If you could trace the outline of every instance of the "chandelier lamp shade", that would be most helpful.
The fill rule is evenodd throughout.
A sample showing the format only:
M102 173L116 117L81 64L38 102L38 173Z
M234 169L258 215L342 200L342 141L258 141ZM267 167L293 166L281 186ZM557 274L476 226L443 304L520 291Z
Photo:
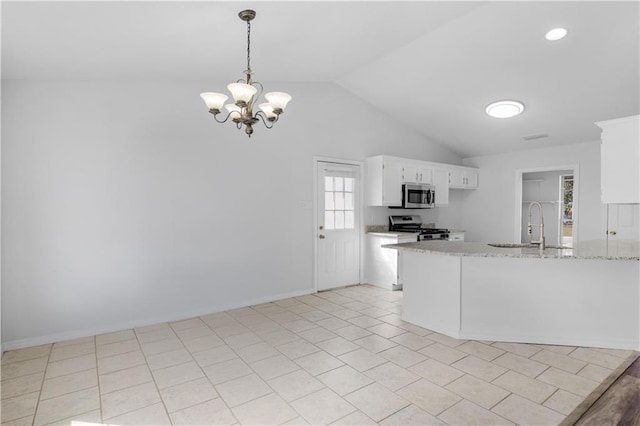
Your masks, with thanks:
M283 92L269 92L264 95L266 101L257 105L258 111L254 110L263 90L262 84L253 80L253 73L250 63L250 44L251 22L256 16L255 10L244 10L239 13L239 18L247 23L247 68L244 72L246 77L226 86L233 99L233 103L225 103L230 98L224 94L213 92L205 92L200 95L217 122L224 123L230 119L235 123L238 129L245 128L245 133L250 137L254 132L253 126L260 121L270 130L277 121L291 99L291 96ZM226 111L226 117L222 112L224 107Z

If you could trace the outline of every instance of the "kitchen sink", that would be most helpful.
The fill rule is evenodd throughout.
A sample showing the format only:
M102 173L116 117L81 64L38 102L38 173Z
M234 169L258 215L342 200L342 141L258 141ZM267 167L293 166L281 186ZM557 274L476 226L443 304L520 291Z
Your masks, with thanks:
M497 247L502 248L538 248L538 244L522 243L488 243L489 246ZM545 247L549 249L571 249L571 247L554 245L546 245Z

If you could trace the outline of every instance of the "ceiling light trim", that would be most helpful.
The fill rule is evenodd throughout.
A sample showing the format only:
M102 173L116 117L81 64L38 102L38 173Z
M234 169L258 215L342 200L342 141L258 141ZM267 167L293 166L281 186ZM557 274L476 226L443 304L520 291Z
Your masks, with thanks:
M506 99L493 102L487 105L485 109L486 114L493 118L497 118L501 119L514 117L520 114L524 111L525 107L523 103L516 100Z
M550 41L557 41L563 39L568 33L567 29L560 27L549 30L546 34L545 38Z

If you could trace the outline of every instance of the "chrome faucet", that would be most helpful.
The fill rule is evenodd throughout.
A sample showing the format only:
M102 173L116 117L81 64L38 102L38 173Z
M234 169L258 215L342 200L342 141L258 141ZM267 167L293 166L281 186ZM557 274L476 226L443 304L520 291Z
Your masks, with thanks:
M535 201L530 203L529 207L528 216L528 234L530 237L530 244L538 244L540 249L540 253L542 254L546 247L544 231L543 209L540 202ZM533 234L532 213L532 209L534 206L538 206L540 221L538 225L539 229L539 240L534 240L532 234Z

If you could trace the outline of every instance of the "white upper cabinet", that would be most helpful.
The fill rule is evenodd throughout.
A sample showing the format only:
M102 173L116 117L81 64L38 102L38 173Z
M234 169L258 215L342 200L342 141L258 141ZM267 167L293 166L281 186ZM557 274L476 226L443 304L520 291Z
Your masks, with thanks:
M449 185L453 189L476 189L478 186L478 172L476 169L464 167L455 167L451 168Z
M423 166L418 164L412 164L403 166L403 183L432 184L432 169Z
M449 187L450 172L448 168L438 167L433 169L433 183L435 190L435 206L445 206L449 204Z
M594 123L602 129L601 158L601 198L603 203L619 204L628 203L640 203L640 175L639 171L640 155L640 115Z
M402 202L402 183L423 184L430 184L435 187L436 195L436 206L442 206L449 205L449 188L470 189L478 188L478 173L477 169L440 163L428 162L382 155L366 158L366 183L367 205L374 206L400 206Z
M381 156L371 157L366 159L366 179L365 181L367 205L374 206L400 206L402 202L403 164L393 157Z

